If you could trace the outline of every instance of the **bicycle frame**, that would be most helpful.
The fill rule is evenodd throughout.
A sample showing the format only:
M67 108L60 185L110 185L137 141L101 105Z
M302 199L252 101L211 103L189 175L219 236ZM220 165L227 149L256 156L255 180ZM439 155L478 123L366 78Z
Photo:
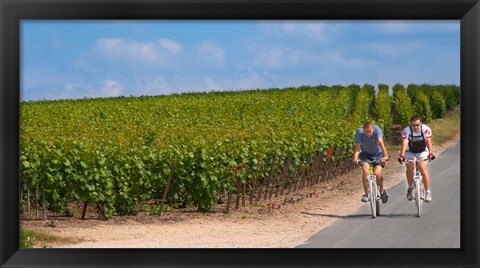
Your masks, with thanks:
M380 214L380 193L378 188L376 176L373 169L373 165L377 163L376 161L358 161L358 164L367 163L369 166L369 174L367 177L367 196L369 200L372 218L376 218L376 216Z
M417 210L417 217L421 217L423 213L423 204L425 197L425 189L423 183L423 178L420 171L418 166L420 162L427 161L426 159L419 159L415 158L412 160L406 159L405 162L406 164L411 163L415 163L415 167L413 179L413 183L414 189L412 193L415 203Z

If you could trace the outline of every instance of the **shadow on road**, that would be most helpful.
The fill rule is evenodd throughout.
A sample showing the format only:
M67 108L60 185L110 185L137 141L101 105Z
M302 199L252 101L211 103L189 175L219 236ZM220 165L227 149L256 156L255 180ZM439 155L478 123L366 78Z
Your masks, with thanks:
M360 217L371 216L369 215L359 215L361 214L354 215L340 216L342 215L325 214L313 213L305 212L301 212L301 214L303 214L313 216L317 216L326 217L342 219L355 218Z
M414 213L411 213L407 214L390 214L380 215L380 217L397 218L417 218L417 215Z
M343 216L339 215L327 214L312 213L306 212L301 212L301 214L303 214L313 216L317 216L333 218L344 219L348 219L367 218L371 218L371 214L358 214ZM416 214L412 213L406 214L395 214L391 213L389 214L381 214L376 216L379 218L383 217L386 218L417 218Z

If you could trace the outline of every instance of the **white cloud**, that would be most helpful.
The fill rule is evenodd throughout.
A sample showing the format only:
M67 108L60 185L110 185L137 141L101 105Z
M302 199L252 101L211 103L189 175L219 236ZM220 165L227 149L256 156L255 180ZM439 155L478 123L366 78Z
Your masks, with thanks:
M120 83L114 80L105 80L101 82L101 87L100 92L102 97L114 97L122 95L123 91L123 89Z
M150 62L155 60L157 56L155 52L154 44L150 43L142 43L134 41L126 41L121 39L115 38L107 38L98 40L96 46L104 55L115 58L122 59L127 59L125 58L133 59L137 58L138 60L143 61Z
M269 87L269 84L265 77L259 74L254 72L250 72L239 77L231 78L215 78L209 77L203 78L202 83L201 81L202 90L229 91L241 90L260 89Z
M135 80L136 87L135 95L166 95L174 93L191 92L220 91L228 91L245 90L269 87L269 81L273 79L267 74L260 74L252 71L248 71L244 73L226 77L227 76L210 76L190 75L188 79L181 77L165 77L160 75L149 77L137 77Z
M410 31L415 25L414 23L407 21L399 20L396 20L392 21L381 21L377 23L373 24L381 31L391 33L404 33Z
M412 54L419 53L420 50L425 48L426 44L424 41L408 41L404 42L398 41L396 42L384 42L372 43L368 45L374 53L388 57L394 57L403 56L408 54Z
M289 37L290 38L307 38L319 42L324 42L333 38L332 34L336 32L337 25L331 24L326 24L329 22L319 21L282 21L281 23L275 22L261 22L258 26L261 33L271 36L281 38ZM306 40L302 40L303 43Z
M21 81L20 85L22 89L41 88L51 88L53 83L57 85L62 83L65 79L66 74L61 73L57 73L45 68L40 70L36 70L24 68L21 73Z
M258 68L272 70L282 70L300 68L316 68L321 69L325 68L342 66L348 68L360 68L372 65L376 61L354 57L348 57L340 50L324 49L326 50L306 50L294 49L287 47L275 46L277 47L251 47L253 63L254 68Z
M74 91L77 87L78 85L74 83L68 82L63 84L63 90L66 92L70 92Z
M57 49L59 49L65 47L65 44L59 36L55 34L51 34L50 36L51 44L52 48Z
M182 46L178 43L169 39L160 39L155 42L145 42L131 41L118 38L105 38L97 40L94 50L100 55L114 60L134 62L145 63L158 63L165 65L172 60L172 56L178 55L182 50Z
M135 77L135 88L137 89L136 94L141 95L151 95L149 96L160 95L169 94L174 92L172 85L169 83L165 77L160 75L158 75L151 77Z
M393 21L379 21L372 24L374 31L378 31L383 34L393 34L391 35L404 34L409 35L413 33L425 33L425 35L429 35L437 33L442 33L455 32L460 30L460 21L441 21L435 20L415 21L395 20Z
M287 47L276 46L266 47L254 47L256 46L250 48L253 52L252 56L253 64L256 67L271 69L278 69L287 67L291 67L297 65L301 62L302 54L301 52Z
M299 32L304 34L305 36L317 41L325 41L328 39L328 35L332 33L327 32L328 29L335 29L335 26L332 25L331 24L329 28L325 23L317 22L307 22L297 27L299 28Z
M167 50L174 55L175 55L179 54L182 50L182 46L178 43L172 40L168 39L159 39L157 42L160 46Z
M221 67L225 65L225 52L224 48L221 47L210 41L203 41L198 48L197 52L200 58L201 62L211 65L217 66Z
M61 99L72 99L84 97L81 95L82 91L82 85L81 85L77 83L69 82L64 82L62 87L63 88L59 89L59 92L55 94L54 98Z
M325 62L330 64L339 65L349 68L357 68L366 66L372 63L372 61L363 60L358 58L347 58L339 51L335 51L333 52L327 53L325 56Z
M234 85L231 85L231 87L235 86L240 89L261 89L269 87L269 83L265 79L269 76L267 75L263 75L263 76L257 73L251 73L251 74L236 81Z

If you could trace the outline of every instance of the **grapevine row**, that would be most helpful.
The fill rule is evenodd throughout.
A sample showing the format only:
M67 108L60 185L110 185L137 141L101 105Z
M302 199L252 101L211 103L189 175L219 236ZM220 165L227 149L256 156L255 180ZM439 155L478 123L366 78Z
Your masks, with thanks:
M396 84L391 97L384 85L376 93L373 85L328 86L229 92L214 92L151 97L70 100L21 103L20 168L21 172L22 204L30 205L29 195L42 196L41 202L54 212L65 212L69 203L76 202L96 206L101 216L106 219L115 214L134 214L145 200L158 200L163 205L177 207L194 205L202 210L208 210L223 198L230 201L248 196L251 200L265 198L323 181L340 172L346 172L352 168L347 162L352 153L352 141L355 131L366 121L374 121L386 130L394 123L405 124L411 114L416 112L437 118L459 103L459 88L454 86L409 85L408 89Z

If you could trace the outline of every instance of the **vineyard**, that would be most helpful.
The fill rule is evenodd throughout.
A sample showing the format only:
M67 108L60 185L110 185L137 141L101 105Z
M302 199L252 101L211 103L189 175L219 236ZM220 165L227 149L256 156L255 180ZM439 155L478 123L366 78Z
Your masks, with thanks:
M351 162L354 132L366 121L371 121L380 126L387 137L393 124L407 125L410 117L418 113L427 121L442 117L460 102L460 87L448 85L394 85L390 91L388 86L381 84L376 91L373 85L325 86L243 91L177 94L166 96L23 102L20 106L20 169L21 211L30 210L31 206L64 213L69 203L84 204L83 219L87 206L95 206L101 218L107 219L114 215L124 215L147 209L152 214L161 214L177 207L194 206L203 211L207 211L220 202L226 202L226 211L281 195L285 195L332 178L355 168ZM154 204L146 209L144 203L154 200Z

